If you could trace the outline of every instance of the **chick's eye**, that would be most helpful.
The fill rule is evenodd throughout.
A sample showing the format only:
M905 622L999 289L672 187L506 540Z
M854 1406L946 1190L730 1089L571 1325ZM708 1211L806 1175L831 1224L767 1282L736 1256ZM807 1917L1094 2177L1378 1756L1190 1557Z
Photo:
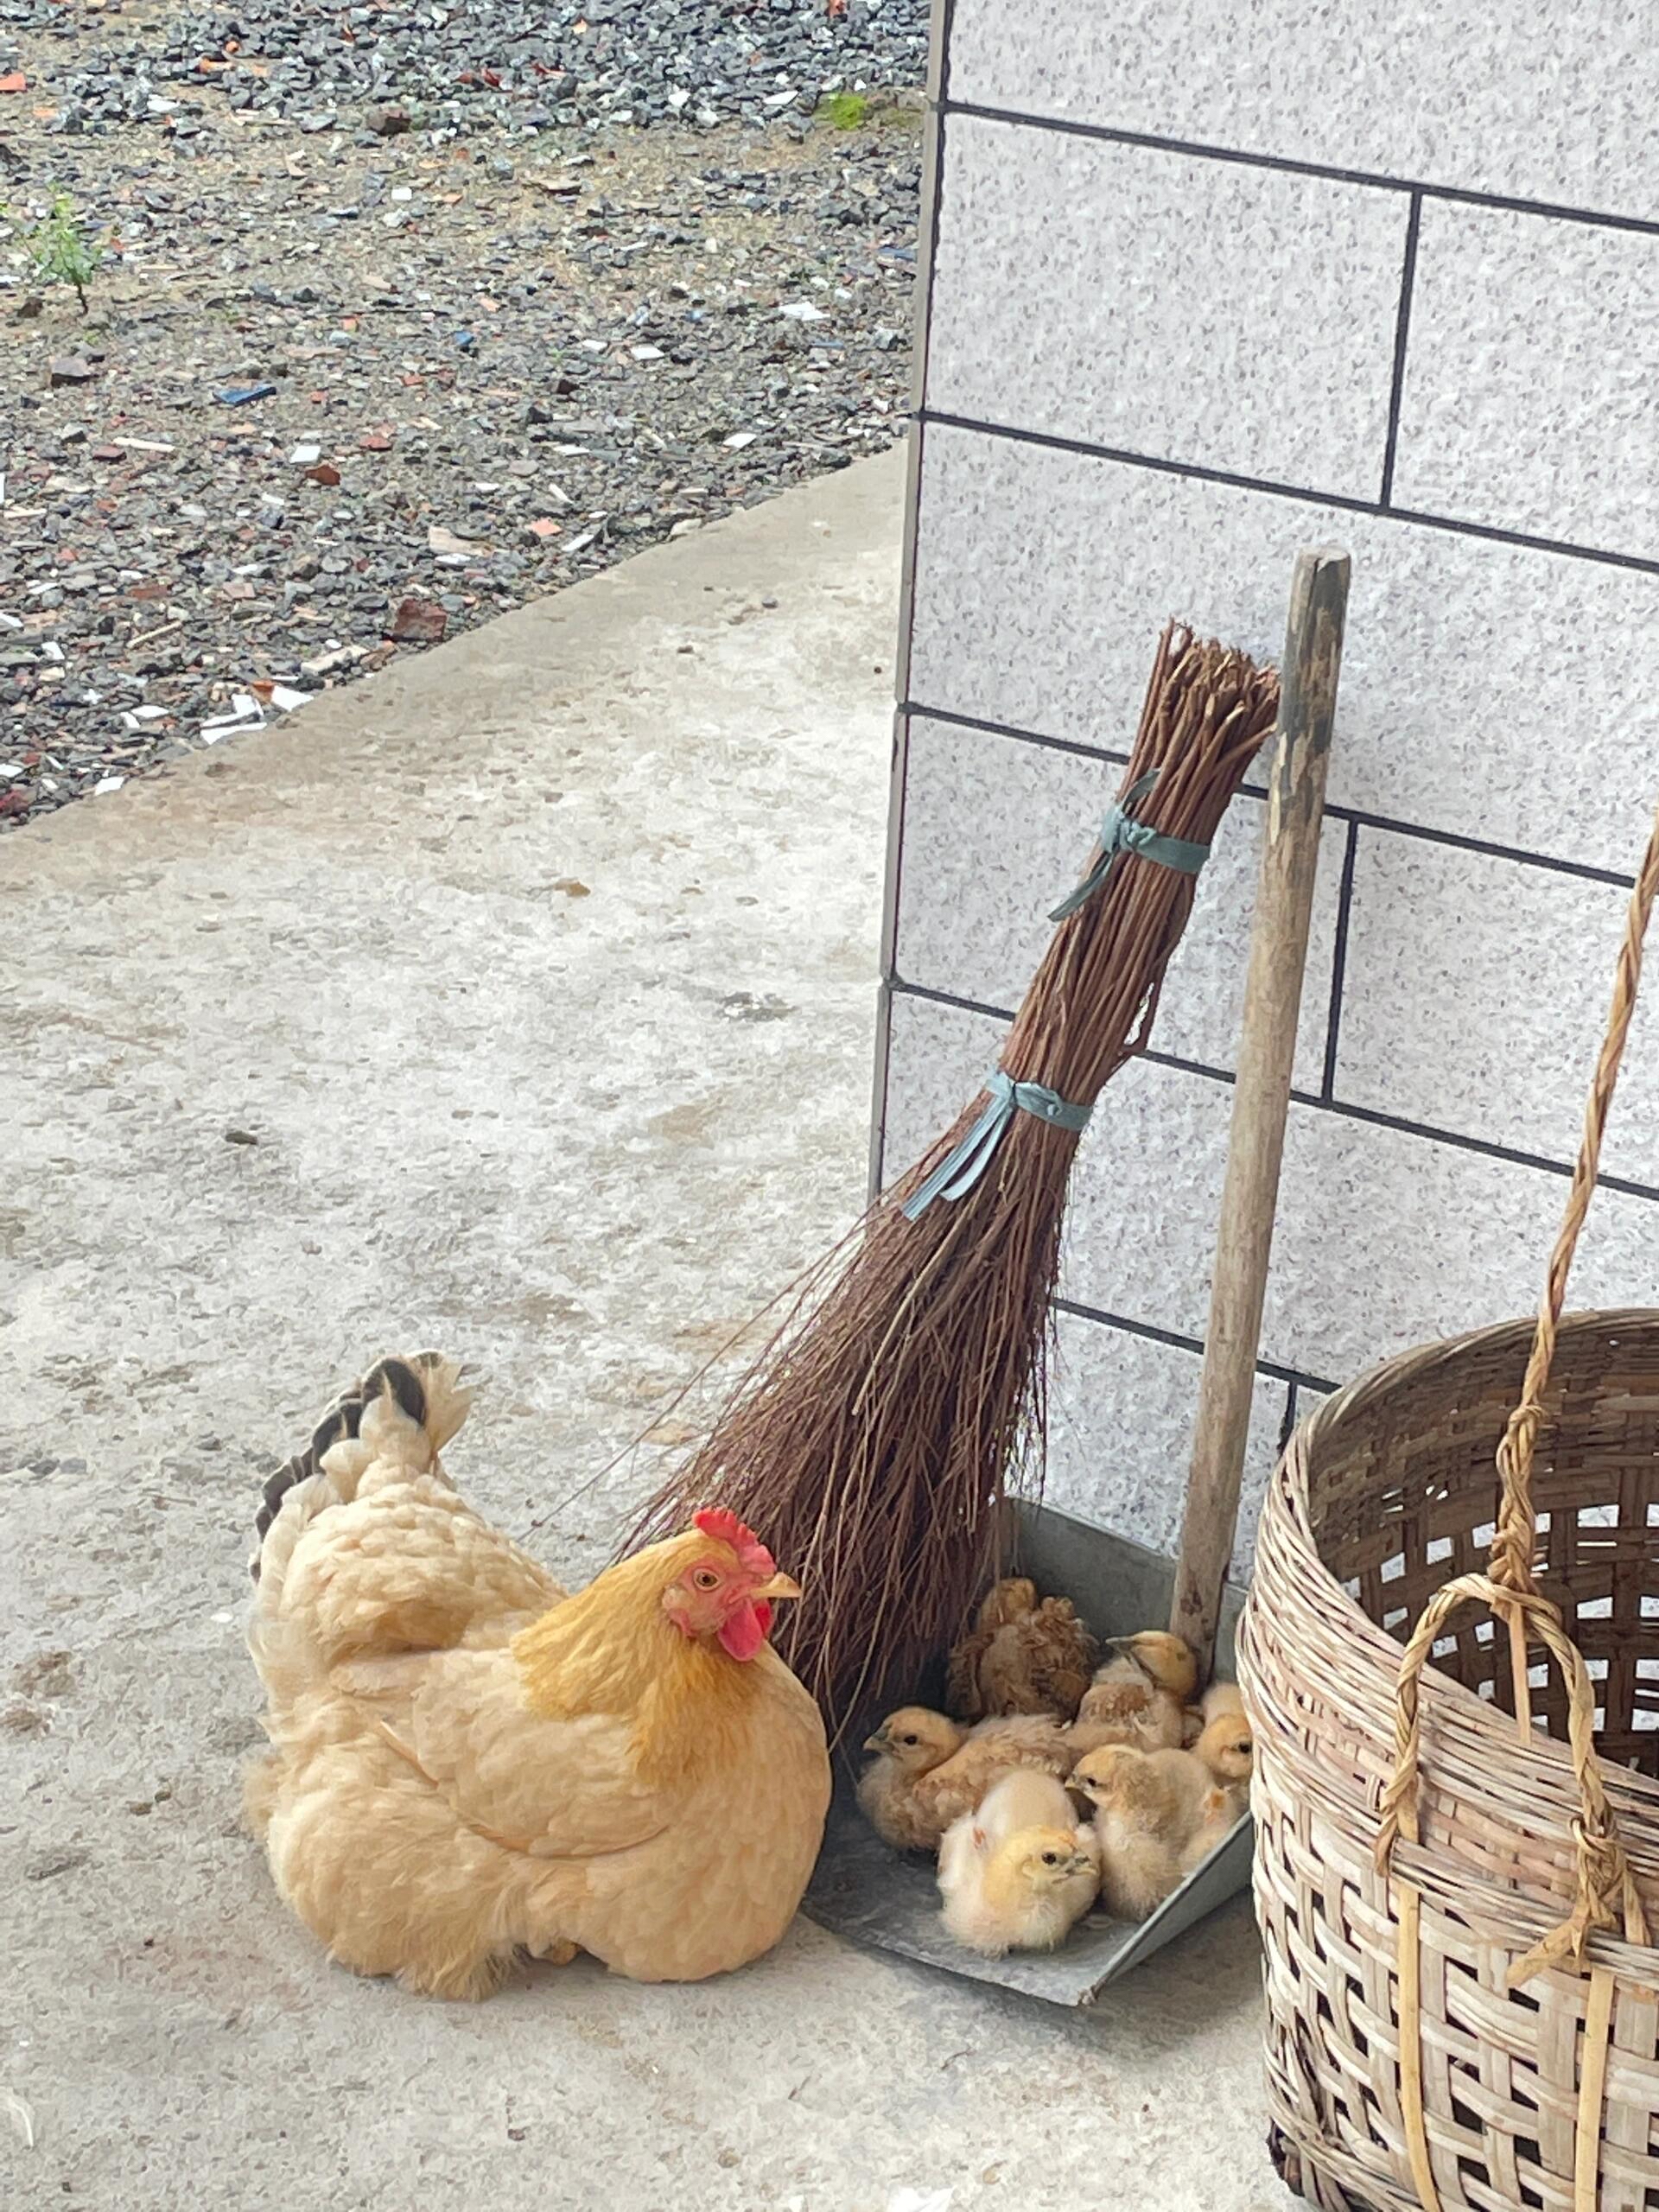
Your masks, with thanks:
M918 1744L919 1738L913 1733L909 1733L902 1737L901 1740L905 1745L912 1746Z
M695 1587L704 1592L712 1592L719 1586L720 1578L717 1573L711 1568L702 1567L695 1571L692 1579Z
M1043 1853L1043 1860L1046 1865L1052 1866L1058 1863L1058 1854L1051 1851Z

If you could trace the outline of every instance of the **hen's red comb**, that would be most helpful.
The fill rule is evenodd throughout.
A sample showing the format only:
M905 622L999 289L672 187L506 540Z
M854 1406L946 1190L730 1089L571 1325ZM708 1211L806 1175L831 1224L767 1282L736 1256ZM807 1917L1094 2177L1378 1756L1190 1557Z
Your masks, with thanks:
M770 1551L728 1508L709 1507L699 1510L693 1516L693 1525L701 1533L729 1546L735 1552L744 1570L759 1580L769 1580L775 1572L775 1563Z

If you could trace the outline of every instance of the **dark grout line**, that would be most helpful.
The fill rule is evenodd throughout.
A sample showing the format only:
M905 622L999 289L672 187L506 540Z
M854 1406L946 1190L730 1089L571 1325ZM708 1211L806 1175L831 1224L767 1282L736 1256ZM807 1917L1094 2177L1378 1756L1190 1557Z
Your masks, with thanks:
M1392 505L1385 507L1377 501L1336 493L1313 490L1185 461L1177 461L1052 434L1030 430L930 408L917 410L917 419L950 428L1195 481L1237 489L1476 539L1649 575L1659 575L1659 560Z
M1282 1454L1297 1424L1298 1385L1293 1381L1287 1387L1285 1407L1279 1433L1277 1449L1279 1454Z
M1534 1154L1521 1149L1338 1100L1325 1100L1309 1093L1293 1090L1293 1102L1333 1114L1339 1118L1387 1129L1491 1160L1570 1179L1575 1171L1573 1163ZM1595 1187L1651 1202L1659 1201L1659 1187L1603 1173L1598 1175Z
M1376 517L1382 512L1376 501L1357 496L1306 489L1274 480L1256 479L1198 463L1170 460L1123 448L1116 448L1055 433L1037 431L929 407L924 410L926 419L943 427L960 429L1090 459L1102 460L1184 479L1264 493Z
M1325 817L1395 835L1629 891L1635 887L1631 874L1511 847L1454 832L1408 823L1327 802ZM908 699L899 710L912 719L925 719L1006 739L1038 748L1126 766L1130 756L1123 750L1060 738ZM1266 786L1246 780L1238 787L1241 796L1265 800Z
M1409 179L1202 143L998 108L983 104L952 99L948 103L952 112L982 120L1107 143L1382 190L1408 193L1467 206L1646 235L1659 235L1659 221Z
M995 1020L1006 1025L1011 1024L1015 1016L1010 1011L908 981L895 973L887 979L890 989L897 995Z
M1295 1087L1291 1093L1293 1103L1356 1123L1381 1128L1424 1141L1570 1180L1574 1170L1573 1164L1376 1109ZM893 994L993 1019L1007 1025L1014 1019L1014 1013L894 976L889 985ZM1137 1057L1150 1065L1230 1087L1236 1081L1232 1071L1147 1046ZM1597 1177L1597 1188L1659 1203L1659 1187L1603 1173Z
M1098 1324L1120 1333L1201 1356L1205 1348L1203 1340L1134 1319L1058 1295L1051 1301L1054 1311ZM1257 1359L1255 1372L1264 1377L1328 1394L1340 1386L1273 1361Z
M1411 198L1404 244L1402 270L1397 316L1389 416L1380 491L1380 505L1388 508L1392 494L1408 342L1409 327L1422 203L1422 193L1414 191Z
M1323 1102L1332 1103L1334 1096L1348 938L1358 836L1358 823L1351 821L1346 838L1335 925L1332 963L1321 1092Z

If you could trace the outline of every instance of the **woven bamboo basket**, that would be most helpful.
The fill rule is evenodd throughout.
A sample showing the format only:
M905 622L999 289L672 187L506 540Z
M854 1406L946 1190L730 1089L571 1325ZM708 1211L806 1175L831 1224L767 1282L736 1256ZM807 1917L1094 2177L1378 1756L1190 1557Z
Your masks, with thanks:
M1395 1357L1327 1401L1294 1435L1270 1488L1239 1645L1241 1677L1256 1735L1255 1887L1264 1943L1273 2149L1287 2183L1324 2212L1652 2211L1659 2206L1659 1311L1562 1313L1568 1270L1592 1193L1659 873L1658 823L1634 895L1578 1165L1539 1315Z

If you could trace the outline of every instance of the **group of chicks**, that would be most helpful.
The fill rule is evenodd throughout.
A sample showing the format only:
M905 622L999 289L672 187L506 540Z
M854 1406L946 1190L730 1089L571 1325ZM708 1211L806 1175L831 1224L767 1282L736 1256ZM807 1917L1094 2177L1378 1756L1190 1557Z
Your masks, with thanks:
M1247 1809L1253 1738L1236 1684L1213 1681L1195 1706L1198 1672L1193 1651L1178 1635L1155 1630L1098 1643L1065 1599L1040 1599L1030 1580L1012 1577L995 1585L950 1660L946 1713L913 1706L891 1713L864 1745L875 1757L859 1783L858 1801L879 1834L897 1850L937 1852L945 1927L959 1943L986 1955L1055 1948L1097 1900L1114 1918L1143 1920L1211 1853Z

